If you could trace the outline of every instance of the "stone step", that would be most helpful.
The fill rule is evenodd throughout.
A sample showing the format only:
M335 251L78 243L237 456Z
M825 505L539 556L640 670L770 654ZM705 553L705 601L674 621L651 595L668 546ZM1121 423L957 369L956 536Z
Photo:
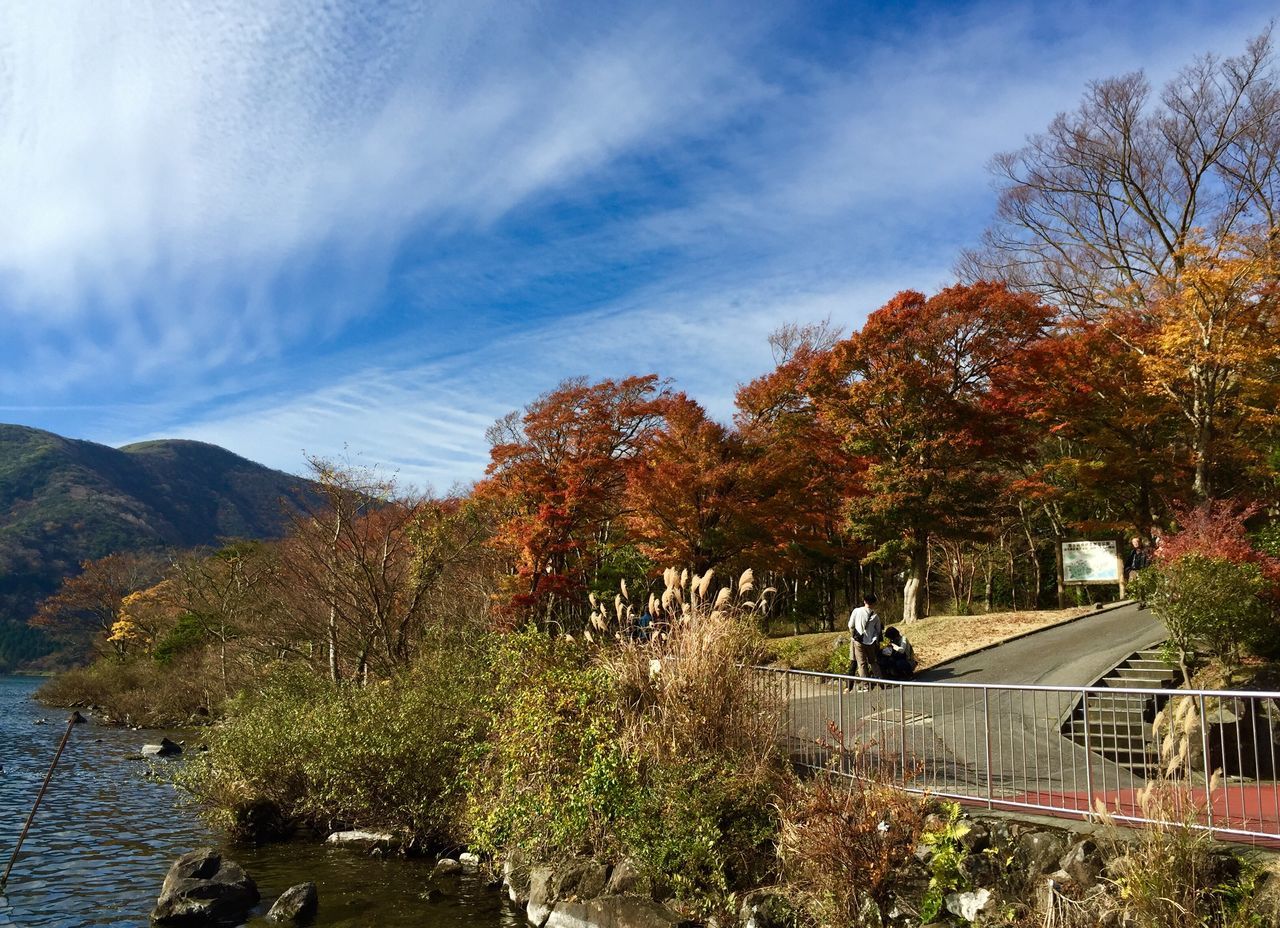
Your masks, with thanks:
M1103 743L1134 740L1145 743L1147 734L1142 727L1126 728L1115 728L1108 726L1100 726L1090 725L1087 730L1090 740ZM1083 739L1086 731L1084 726L1078 724L1068 728L1065 732L1067 736L1078 740Z
M1088 704L1088 713L1090 717L1106 714L1115 715L1141 715L1148 710L1144 700L1131 700L1124 697L1117 697L1112 701L1106 701L1105 697L1091 698ZM1078 709L1073 715L1082 718L1084 713L1083 709Z
M1166 668L1156 668L1136 667L1126 664L1119 667L1112 671L1112 676L1120 676L1128 678L1142 678L1166 681L1171 681L1175 676Z
M1101 736L1110 737L1145 737L1149 727L1139 718L1110 720L1090 718L1087 728L1091 737ZM1082 719L1074 719L1065 730L1074 733L1084 733L1086 727Z
M1122 666L1127 668L1160 671L1159 672L1172 676L1176 674L1176 668L1163 660L1158 658L1149 659L1139 658L1133 658L1128 661Z
M1112 675L1104 678L1101 682L1105 686L1115 688L1122 688L1163 689L1167 688L1165 679L1158 679Z
M1146 660L1160 661L1164 663L1161 649L1147 649L1136 652L1136 658Z
M1157 673L1153 671L1133 671L1127 667L1120 667L1111 672L1111 676L1105 680L1114 680L1118 677L1122 680L1135 680L1152 682L1163 689L1172 686L1172 678L1166 673Z
M1105 757L1118 764L1131 767L1135 765L1153 765L1158 762L1158 758L1150 746L1143 743L1121 744L1099 744L1090 740L1088 747L1091 753ZM1082 747L1086 746L1083 739L1070 739Z

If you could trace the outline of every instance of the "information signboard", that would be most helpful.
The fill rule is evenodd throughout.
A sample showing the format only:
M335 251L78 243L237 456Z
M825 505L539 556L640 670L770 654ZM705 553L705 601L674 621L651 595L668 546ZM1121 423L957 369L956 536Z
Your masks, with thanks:
M1112 584L1122 582L1122 569L1115 540L1101 541L1080 540L1061 542L1063 582L1069 585L1092 584Z

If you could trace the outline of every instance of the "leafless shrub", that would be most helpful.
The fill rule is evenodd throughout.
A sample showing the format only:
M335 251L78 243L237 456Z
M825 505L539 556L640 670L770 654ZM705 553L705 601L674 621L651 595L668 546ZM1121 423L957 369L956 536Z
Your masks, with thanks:
M903 776L880 762L872 744L860 742L849 748L840 732L833 732L837 746L831 765L811 780L797 784L781 806L778 849L785 889L805 924L816 926L851 926L888 913L893 885L902 885L902 873L924 833L927 798L904 790Z

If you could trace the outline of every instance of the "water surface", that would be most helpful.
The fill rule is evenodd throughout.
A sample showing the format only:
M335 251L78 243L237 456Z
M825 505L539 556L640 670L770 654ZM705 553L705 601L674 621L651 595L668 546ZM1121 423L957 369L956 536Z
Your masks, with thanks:
M0 925L33 928L118 928L144 926L167 869L178 855L200 846L219 845L254 877L264 898L259 917L279 893L295 883L314 879L321 895L317 926L399 928L513 928L525 922L496 892L470 877L453 882L437 902L423 900L430 872L430 861L368 858L349 851L296 843L251 848L229 846L202 822L180 792L167 782L173 761L145 761L134 758L143 743L157 741L163 732L128 730L91 723L76 727L11 876L6 895L0 897ZM40 680L0 675L0 873L5 865L67 723L68 711L42 707L31 698ZM170 732L170 737L192 739L190 734ZM250 924L268 924L257 916Z

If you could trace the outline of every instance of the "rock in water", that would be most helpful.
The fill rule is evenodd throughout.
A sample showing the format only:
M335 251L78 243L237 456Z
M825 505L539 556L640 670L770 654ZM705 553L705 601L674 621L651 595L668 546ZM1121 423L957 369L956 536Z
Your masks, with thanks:
M433 878L456 876L462 872L463 866L458 860L446 857L439 860L433 870L432 875Z
M175 756L181 754L183 750L181 746L164 736L159 744L147 744L142 747L141 753L145 756L158 756L162 757Z
M238 864L224 859L215 848L203 848L184 855L175 862L166 877L151 919L154 925L177 926L210 926L240 923L261 897L255 883Z
M367 852L380 851L384 852L397 849L400 843L394 835L384 832L376 832L360 830L350 830L331 833L326 839L326 843L332 845L340 845Z
M284 892L270 909L267 916L269 920L277 922L287 922L297 925L308 925L314 920L318 910L318 894L315 882L306 882L294 886Z

